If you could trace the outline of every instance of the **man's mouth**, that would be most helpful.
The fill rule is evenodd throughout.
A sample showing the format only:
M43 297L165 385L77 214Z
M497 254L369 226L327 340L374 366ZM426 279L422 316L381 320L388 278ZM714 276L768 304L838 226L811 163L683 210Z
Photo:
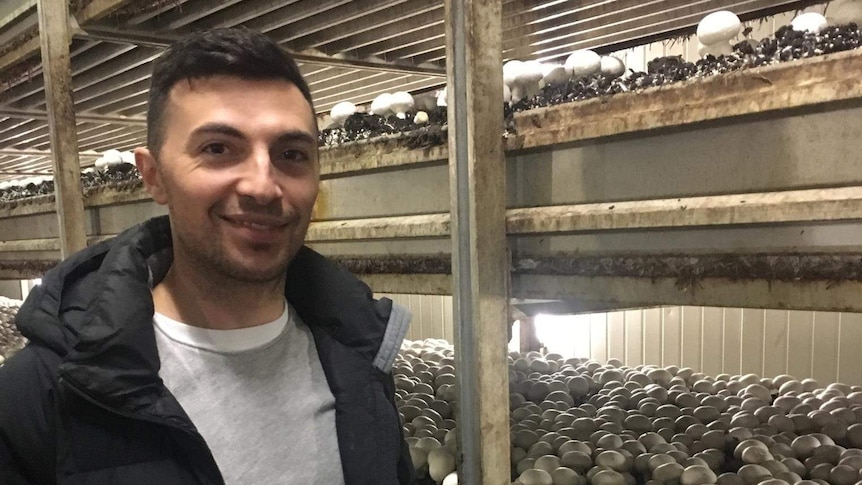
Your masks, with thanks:
M280 229L287 225L290 222L280 218L275 218L259 216L222 216L223 219L234 225L260 231L271 231Z

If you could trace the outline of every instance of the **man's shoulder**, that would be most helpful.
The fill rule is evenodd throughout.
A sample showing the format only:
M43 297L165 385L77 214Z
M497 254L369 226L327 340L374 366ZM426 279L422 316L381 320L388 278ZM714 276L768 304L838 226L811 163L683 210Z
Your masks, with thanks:
M9 405L17 405L29 398L35 397L35 393L42 393L52 388L56 379L57 371L62 358L51 350L42 346L30 344L5 361L4 365L0 367L0 410Z
M44 427L49 425L52 412L57 370L61 359L58 355L47 348L30 344L7 360L0 370L0 432L15 442L16 438L24 440L27 433L36 436L49 431Z

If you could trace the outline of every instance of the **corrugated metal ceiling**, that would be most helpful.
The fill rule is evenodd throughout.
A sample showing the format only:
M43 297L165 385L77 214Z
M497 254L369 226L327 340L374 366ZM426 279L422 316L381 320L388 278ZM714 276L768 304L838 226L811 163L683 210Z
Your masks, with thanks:
M83 114L133 117L133 121L120 123L89 119L77 121L81 152L100 152L112 148L126 150L143 144L146 129L137 121L145 115L151 61L161 53L163 43L182 34L207 27L243 25L269 34L289 50L300 54L301 67L312 89L318 111L326 112L338 101L348 100L358 104L370 102L377 94L398 90L417 92L440 88L444 83L445 42L444 5L442 0L152 0L123 2L122 7L107 17L84 23L72 43L73 80L76 112ZM573 50L587 47L607 51L649 40L689 33L706 13L726 8L748 18L809 6L815 2L771 0L504 0L504 58L562 60ZM0 73L0 150L29 150L30 154L0 155L0 180L15 177L17 172L50 172L51 160L32 151L50 150L47 124L42 115L46 107L37 51L35 55L11 66L6 58ZM24 43L36 30L35 0L8 0L18 6L0 12L0 36L7 51ZM80 12L89 2L72 1L72 12ZM92 165L93 156L84 156L81 164Z

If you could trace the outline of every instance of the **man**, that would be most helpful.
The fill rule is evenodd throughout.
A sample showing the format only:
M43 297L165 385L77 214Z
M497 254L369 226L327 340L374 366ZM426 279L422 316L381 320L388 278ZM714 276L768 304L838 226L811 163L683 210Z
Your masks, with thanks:
M380 485L416 481L393 400L394 388L390 370L410 319L408 313L387 300L374 301L367 286L303 245L319 183L317 130L310 92L294 61L271 40L246 30L222 29L195 34L171 47L155 63L149 102L147 148L135 151L137 166L154 201L168 206L169 217L153 219L130 229L114 239L75 254L50 271L21 308L16 323L32 343L0 368L0 484L261 484L294 483Z

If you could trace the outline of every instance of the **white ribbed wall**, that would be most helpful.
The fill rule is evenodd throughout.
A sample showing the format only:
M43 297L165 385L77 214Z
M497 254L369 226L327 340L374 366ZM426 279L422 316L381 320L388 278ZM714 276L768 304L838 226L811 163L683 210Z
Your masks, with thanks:
M812 377L822 382L841 382L862 385L862 314L702 307L665 307L565 317L566 322L537 322L540 341L543 337L551 351L604 361L614 357L631 366L642 364L687 366L710 375L755 373L764 376L773 376L786 373L799 377ZM568 338L548 338L552 326L564 332Z
M407 308L412 312L413 317L406 339L411 340L418 340L428 338L442 338L450 342L454 341L452 296L424 295L388 294L379 294L375 297L386 297Z
M710 375L753 373L765 376L773 376L786 373L800 378L812 377L823 383L834 382L862 385L862 314L843 313L676 306L559 317L537 321L539 337L550 350L568 356L588 357L603 362L611 358L621 359L626 365L650 364L687 366ZM410 309L414 316L407 338L411 340L429 338L443 338L453 342L452 298L448 296L406 295L378 295L388 297ZM506 330L501 321L501 332Z

